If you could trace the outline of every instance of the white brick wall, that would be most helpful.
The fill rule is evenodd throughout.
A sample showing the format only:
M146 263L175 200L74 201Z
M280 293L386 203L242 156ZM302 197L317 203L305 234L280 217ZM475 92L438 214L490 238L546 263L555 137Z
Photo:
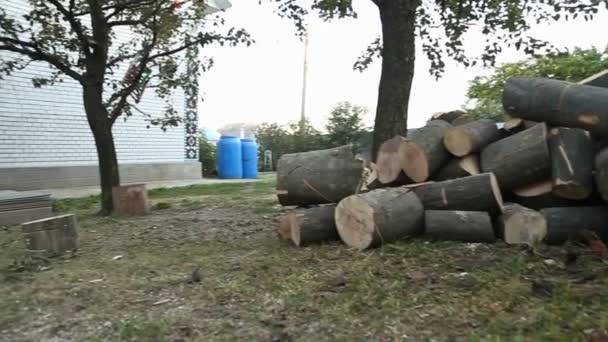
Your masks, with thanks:
M40 77L50 74L50 68L44 63L32 63L26 68L0 80L0 167L19 167L94 164L97 162L95 145L84 112L82 101L82 91L80 85L69 78L64 78L64 82L41 88L34 88L31 81L32 76ZM145 162L184 161L184 127L168 128L166 132L157 127L146 128L146 123L142 114L135 113L125 121L120 117L114 126L114 133L119 162ZM164 113L165 102L155 96L153 90L147 90L138 107L145 112L154 115ZM0 0L0 6L10 14L26 13L26 0ZM173 104L180 114L184 112L184 97L181 91L172 96ZM0 59L7 56L8 52L0 51Z

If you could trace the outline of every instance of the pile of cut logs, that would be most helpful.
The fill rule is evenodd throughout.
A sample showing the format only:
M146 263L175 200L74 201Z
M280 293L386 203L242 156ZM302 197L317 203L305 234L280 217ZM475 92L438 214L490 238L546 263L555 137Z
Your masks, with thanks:
M501 239L510 244L562 243L577 236L581 231L593 233L605 241L608 236L608 155L608 88L597 87L543 78L513 77L506 82L503 95L503 106L512 118L503 124L487 119L474 120L462 111L438 113L422 128L408 130L406 137L396 136L381 145L375 163L354 158L350 145L332 149L285 155L278 161L277 196L282 206L297 206L280 220L278 231L280 237L300 246L318 242L341 239L348 246L362 250L407 237L424 235L432 239L471 242L490 242Z

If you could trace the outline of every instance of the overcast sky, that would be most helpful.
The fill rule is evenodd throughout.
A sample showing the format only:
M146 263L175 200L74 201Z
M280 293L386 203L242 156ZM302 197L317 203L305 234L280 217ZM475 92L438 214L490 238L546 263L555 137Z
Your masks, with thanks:
M292 23L273 14L273 7L258 4L257 0L231 0L233 6L223 14L228 25L246 28L256 41L253 46L232 48L208 47L202 52L215 58L214 68L202 75L200 87L204 100L199 109L199 121L201 126L217 129L227 123L242 122L252 123L271 122L285 123L298 120L300 114L303 56L303 43L295 37ZM336 20L326 24L317 19L311 19L310 36L307 112L308 117L317 128L322 129L333 104L342 101L349 101L369 108L370 114L365 118L366 124L372 125L377 96L377 90L380 74L380 61L375 62L369 69L361 73L352 69L353 62L374 38L380 35L380 25L377 8L368 0L354 0L355 8L359 15L358 19ZM428 72L429 63L418 50L415 74L410 101L408 124L412 127L423 125L427 118L435 112L460 108L466 101L465 94L468 82L474 77L488 72L480 67L466 69L454 63L448 63L445 75L437 82ZM608 43L608 16L604 11L591 22L580 20L535 27L533 34L562 47L596 47L603 49ZM466 40L466 46L473 49L482 47L484 37L480 34L473 34ZM501 62L516 61L526 57L515 51L507 50L500 57Z

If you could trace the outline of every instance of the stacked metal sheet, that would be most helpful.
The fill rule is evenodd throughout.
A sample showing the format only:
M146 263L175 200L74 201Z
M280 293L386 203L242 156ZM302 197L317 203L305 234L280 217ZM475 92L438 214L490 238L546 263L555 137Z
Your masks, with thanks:
M20 192L9 190L2 190L0 193L0 226L7 225L12 225L53 216L52 213L49 193L38 191L28 191Z

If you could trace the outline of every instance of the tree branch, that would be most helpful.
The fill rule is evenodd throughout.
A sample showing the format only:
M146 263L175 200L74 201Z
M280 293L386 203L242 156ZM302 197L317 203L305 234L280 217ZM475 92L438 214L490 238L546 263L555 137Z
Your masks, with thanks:
M57 0L48 0L49 3L55 6L55 7L64 17L69 23L71 28L77 36L81 44L83 52L88 55L88 43L84 31L83 27L78 19L74 15L73 11L75 4L75 0L70 0L69 9L66 9L64 5Z
M80 83L84 83L84 78L77 72L72 69L58 58L41 50L37 44L6 37L0 37L0 42L5 44L0 44L0 50L9 51L24 55L35 61L45 61Z

